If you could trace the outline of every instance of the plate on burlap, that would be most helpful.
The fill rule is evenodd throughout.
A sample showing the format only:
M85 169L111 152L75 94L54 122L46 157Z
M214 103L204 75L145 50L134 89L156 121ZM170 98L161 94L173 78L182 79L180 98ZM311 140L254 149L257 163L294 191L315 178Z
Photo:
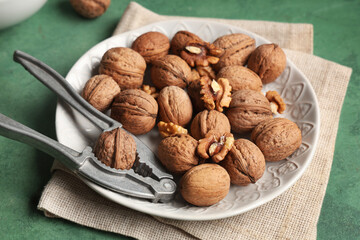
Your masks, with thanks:
M278 162L267 162L265 172L262 178L254 184L244 187L232 185L226 198L211 207L198 207L188 204L177 194L174 200L168 203L155 203L130 197L110 191L83 179L86 184L104 197L129 208L148 214L172 219L187 220L211 220L224 218L240 214L255 208L275 198L292 186L304 172L311 161L315 151L320 129L320 116L318 104L315 93L310 83L304 75L288 58L287 65L281 76L274 82L264 85L263 92L270 90L275 90L279 92L287 105L287 110L281 116L294 121L302 131L302 144L290 157ZM157 31L166 35L171 39L177 31L186 30L195 33L205 41L212 42L220 36L232 33L243 33L255 38L257 46L269 42L265 39L257 35L234 26L205 21L181 20L183 21L174 20L172 21L160 22L150 25L106 39L93 47L80 58L71 69L66 78L69 83L80 93L86 82L89 78L97 73L97 68L103 54L109 49L115 47L130 47L133 41L140 35L149 31ZM76 150L81 151L88 145L92 146L101 132L85 118L68 106L59 101L56 111L56 129L58 141ZM149 133L138 137L156 153L158 142L153 139L161 140L156 128Z

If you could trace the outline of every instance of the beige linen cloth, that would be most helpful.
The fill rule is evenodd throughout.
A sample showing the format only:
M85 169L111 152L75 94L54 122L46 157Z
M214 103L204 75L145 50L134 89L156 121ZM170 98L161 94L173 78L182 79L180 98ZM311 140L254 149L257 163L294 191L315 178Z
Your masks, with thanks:
M316 239L316 229L332 163L339 118L347 87L352 70L348 68L312 55L313 45L313 26L308 24L294 24L258 21L231 20L219 19L205 19L235 25L258 34L286 49L286 54L309 79L316 93L319 102L321 117L321 124L320 137L314 158L303 176L288 190L278 197L264 205L253 210L237 216L219 220L197 222L173 220L150 216L124 207L114 203L102 197L89 188L74 176L64 171L55 169L51 179L45 188L37 208L45 212L46 216L64 218L79 224L98 229L117 233L141 239L286 239ZM168 19L180 19L181 17L160 16L144 8L136 3L132 2L125 11L115 31L115 35L147 24Z

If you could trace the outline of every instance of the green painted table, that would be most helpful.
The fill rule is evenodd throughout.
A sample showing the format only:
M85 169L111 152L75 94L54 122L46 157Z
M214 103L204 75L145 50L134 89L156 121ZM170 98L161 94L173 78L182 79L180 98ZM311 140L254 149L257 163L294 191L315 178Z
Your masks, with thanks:
M227 1L210 0L206 2L198 0L174 1L159 0L147 1L137 1L147 8L160 14L238 19L263 20L298 23L310 23L314 25L314 54L324 58L354 68L341 115L332 170L318 226L318 239L360 239L360 81L360 0L336 0L321 1L308 0L286 1L264 0L240 1L235 0ZM55 115L56 99L55 95L33 78L20 65L11 61L14 49L20 49L33 55L49 64L61 74L65 75L80 56L92 46L110 36L129 1L113 1L106 14L95 20L86 20L74 13L67 0L50 0L40 11L29 19L13 27L0 31L0 112L13 118L55 139ZM0 239L127 239L129 238L88 228L60 219L48 219L36 207L43 188L50 177L51 157L26 145L0 137L0 173L1 177L0 188L1 195L0 208Z

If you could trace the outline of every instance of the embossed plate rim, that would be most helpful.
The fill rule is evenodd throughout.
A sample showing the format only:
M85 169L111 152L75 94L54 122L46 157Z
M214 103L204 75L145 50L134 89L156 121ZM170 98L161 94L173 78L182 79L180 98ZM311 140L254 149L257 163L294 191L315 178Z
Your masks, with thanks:
M301 106L297 106L297 101L301 98L310 99L310 103L304 102L311 105L306 114L311 115L310 120L314 123L308 132L310 145L305 145L305 150L301 152L302 156L296 156L290 161L283 160L277 163L268 163L264 179L268 178L278 186L273 186L265 181L262 186L256 184L246 187L232 186L230 192L226 198L218 204L208 207L195 207L184 203L182 199L177 196L176 200L167 204L157 204L125 196L103 188L84 179L82 179L88 186L106 198L129 208L148 214L166 218L181 220L214 220L234 216L258 207L280 195L295 183L302 175L312 160L316 147L319 135L320 121L320 116L318 104L315 93L307 77L287 58L288 79L285 79L285 89L287 87L286 83L293 81L302 87L296 101L292 103L293 107L298 107L301 111ZM129 46L135 37L145 32L157 30L167 34L170 38L177 31L181 29L195 32L206 41L215 40L207 38L206 34L213 38L220 36L220 32L237 32L249 35L256 39L257 45L270 42L255 34L235 26L215 22L196 20L170 20L172 21L159 22L148 25L138 29L117 35L100 42L85 53L74 65L69 72L66 78L74 88L80 91L104 52L109 48L115 46ZM60 142L79 151L95 137L100 132L78 113L59 101L56 110L56 133ZM283 175L279 168L291 171L289 175ZM238 196L238 192L247 192L250 194ZM251 192L257 199L251 201ZM139 138L146 141L146 135ZM268 190L267 186L274 187ZM263 88L269 88L270 84ZM273 172L269 172L270 167ZM152 143L147 142L150 146Z

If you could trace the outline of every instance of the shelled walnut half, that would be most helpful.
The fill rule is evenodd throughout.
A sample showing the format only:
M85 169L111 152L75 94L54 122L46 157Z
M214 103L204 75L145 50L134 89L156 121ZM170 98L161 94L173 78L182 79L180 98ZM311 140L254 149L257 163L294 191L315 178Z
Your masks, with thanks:
M218 56L222 55L222 50L214 46L214 45L204 41L189 41L184 48L180 53L181 58L182 58L192 67L198 66L202 66L205 67L210 65L208 64L214 64L218 63L219 60Z
M220 112L224 111L223 110L223 107L229 107L231 100L231 87L228 80L224 78L220 78L216 81L215 79L211 80L206 76L204 76L200 78L201 89L200 94L202 95L201 99L203 100L205 108L209 110L213 110L215 109Z
M233 134L229 133L225 133L223 134L217 131L209 131L205 136L205 138L199 140L199 144L197 148L197 152L199 156L205 159L207 159L211 157L214 162L217 163L223 160L232 147L234 142L234 139Z
M278 92L274 91L270 91L266 92L266 97L269 101L270 103L271 111L275 114L281 114L285 111L286 107L286 105L281 97Z

